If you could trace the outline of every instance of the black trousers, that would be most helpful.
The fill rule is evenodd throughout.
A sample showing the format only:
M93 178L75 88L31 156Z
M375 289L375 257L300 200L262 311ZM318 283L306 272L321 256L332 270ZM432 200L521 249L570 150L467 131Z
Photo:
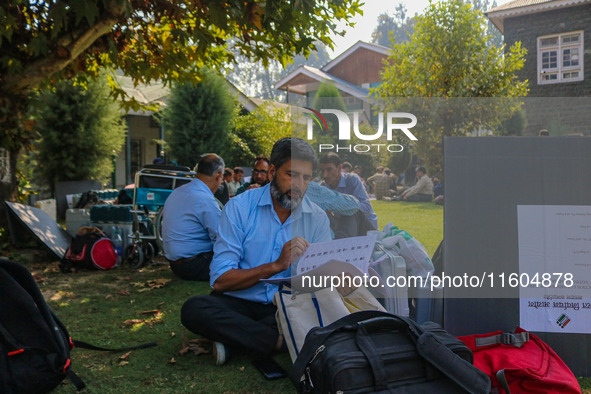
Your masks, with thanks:
M338 239L366 235L368 230L375 230L375 228L362 211L358 211L356 214L348 216L331 212L326 212L330 222L330 226L336 239Z
M259 355L270 355L275 348L278 340L279 334L275 318L276 306L272 304L264 304L218 293L214 291L209 295L192 296L183 304L181 311L181 323L192 332L214 341L223 343L233 348L243 349Z
M181 263L170 262L170 267L174 274L183 279L197 281L209 281L209 272L210 266L213 256L213 251L205 252L198 255Z

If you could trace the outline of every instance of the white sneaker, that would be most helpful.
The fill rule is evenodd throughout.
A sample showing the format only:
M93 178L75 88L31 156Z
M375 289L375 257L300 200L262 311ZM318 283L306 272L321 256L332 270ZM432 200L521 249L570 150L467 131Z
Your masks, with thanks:
M224 364L228 361L230 357L230 353L228 347L224 344L220 342L213 342L213 346L212 353L214 358L215 364L220 366Z

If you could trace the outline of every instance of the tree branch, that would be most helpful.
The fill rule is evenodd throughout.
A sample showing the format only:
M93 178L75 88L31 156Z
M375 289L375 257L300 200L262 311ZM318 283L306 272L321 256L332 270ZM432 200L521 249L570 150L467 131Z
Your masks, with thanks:
M35 87L52 74L61 71L91 46L100 37L112 31L113 27L124 15L124 7L111 2L109 8L105 13L103 18L98 20L94 26L88 29L81 29L67 32L57 40L58 46L57 51L51 54L33 62L25 67L22 73L7 79L4 88L8 91L17 94Z

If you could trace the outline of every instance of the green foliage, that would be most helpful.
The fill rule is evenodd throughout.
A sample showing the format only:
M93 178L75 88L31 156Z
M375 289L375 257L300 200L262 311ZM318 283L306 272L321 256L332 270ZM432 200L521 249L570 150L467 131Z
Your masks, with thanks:
M386 13L380 14L378 18L378 24L372 33L372 42L389 48L393 43L398 44L409 41L414 31L414 27L416 23L416 18L410 18L406 15L407 11L406 6L402 3L400 3L396 6L394 15L392 17Z
M390 154L386 166L389 168L397 175L403 174L405 170L409 168L412 159L412 155L407 148L401 152Z
M37 165L35 169L36 179L52 188L56 182L65 181L97 179L102 180L113 171L113 156L118 154L124 143L126 128L122 121L119 105L110 98L106 78L102 77L89 82L86 86L77 83L65 81L58 83L54 89L41 93L35 114L37 129L41 138L35 145L37 151L35 158Z
M289 119L291 115L288 108L278 108L268 101L251 113L244 115L235 114L234 131L232 136L233 140L230 153L227 157L226 164L232 166L250 164L253 159L258 155L264 155L269 157L274 143L281 138L292 136L292 124Z
M292 61L285 67L278 61L272 61L266 66L261 62L252 62L238 53L236 53L237 64L228 69L225 75L233 84L250 97L262 98L266 100L283 101L285 97L284 93L274 89L274 84L302 65L306 65L319 68L330 61L330 57L324 44L318 42L314 44L316 48L310 52L308 56L300 55L295 56Z
M415 147L416 154L425 161L432 172L442 172L443 160L443 136L465 136L479 126L494 128L501 120L509 118L519 106L519 101L510 99L474 99L485 97L524 97L527 92L527 81L519 81L514 73L523 67L525 50L517 43L511 47L507 53L503 53L503 49L487 45L488 37L485 32L483 15L461 0L451 0L446 2L432 3L418 19L414 33L409 42L395 45L382 74L383 83L372 92L382 100L382 109L399 112L403 109L416 115L419 121L416 130L420 130ZM406 97L437 98L428 100L396 99ZM450 99L467 96L470 100Z
M119 0L68 0L36 1L14 0L1 2L0 8L0 145L16 157L22 148L30 145L35 138L32 126L27 123L28 93L41 86L52 85L60 79L95 77L104 66L119 70L137 83L163 82L168 88L174 81L195 82L199 79L199 70L206 66L213 69L220 69L235 61L235 51L254 62L261 61L265 67L272 60L277 60L284 66L297 54L307 55L315 48L314 41L333 47L331 34L338 33L337 22L345 22L345 26L353 25L346 20L361 13L359 0L301 0L290 2L279 0L183 0L173 1ZM139 110L140 104L132 97L128 97L115 80L110 79L111 95L124 101L125 108ZM11 175L12 183L5 189L0 184L0 200L14 197L16 186L14 171Z
M167 107L162 112L164 126L166 131L169 150L168 154L171 158L176 159L179 165L185 165L193 168L199 160L201 155L207 153L216 153L223 157L229 152L231 140L230 133L232 125L235 104L234 99L230 96L225 80L213 71L203 71L203 79L195 85L188 83L181 83L174 86L171 92Z
M322 0L303 0L292 2L277 0L231 0L223 1L213 0L162 2L139 0L92 0L36 2L18 0L4 3L0 6L2 25L0 29L0 88L13 92L31 89L49 78L70 77L79 73L96 74L101 65L121 70L138 82L164 81L166 85L179 79L193 80L203 66L218 68L234 60L234 52L229 50L228 45L252 61L262 61L265 66L271 59L275 59L285 66L297 54L308 55L317 42L332 46L331 34L338 31L335 21L344 21L361 12L359 0L326 1Z
M492 23L493 22L486 17L486 32L488 36L488 45L498 47L503 47L503 36L496 26ZM492 0L492 2L489 0L472 0L468 2L473 5L474 9L483 13L498 6L496 0Z
M322 109L334 109L346 112L346 107L338 89L334 84L327 82L320 83L320 85L313 100L311 107L318 112ZM318 144L338 144L338 124L336 116L330 114L324 115L328 129L325 131L324 126L320 132L316 131L314 133L314 141Z
M527 125L527 116L525 110L521 109L516 110L511 117L507 119L502 121L499 126L498 132L497 134L504 136L521 136Z

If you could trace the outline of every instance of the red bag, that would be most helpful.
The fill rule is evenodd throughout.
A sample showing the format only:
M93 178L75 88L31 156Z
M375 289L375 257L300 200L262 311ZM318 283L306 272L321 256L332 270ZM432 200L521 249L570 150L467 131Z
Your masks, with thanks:
M70 246L67 250L65 255L60 262L60 269L64 272L69 272L73 266L89 269L94 269L107 270L113 268L116 264L118 256L110 239L105 237L105 234L99 229L95 227L81 227L78 231Z
M536 336L518 327L514 334L500 331L484 334L458 337L474 352L474 365L490 377L493 388L497 388L500 393L504 392L513 394L518 393L581 393L580 385L569 368L549 346Z

